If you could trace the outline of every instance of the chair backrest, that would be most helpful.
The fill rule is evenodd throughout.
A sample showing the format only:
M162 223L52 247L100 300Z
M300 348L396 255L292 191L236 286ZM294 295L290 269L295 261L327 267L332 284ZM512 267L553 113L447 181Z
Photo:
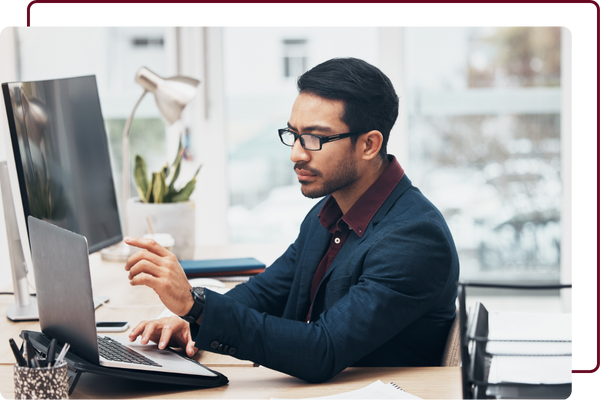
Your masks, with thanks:
M450 367L457 367L461 366L461 359L460 336L460 325L459 310L457 309L455 318L449 330L446 343L442 357L441 366Z

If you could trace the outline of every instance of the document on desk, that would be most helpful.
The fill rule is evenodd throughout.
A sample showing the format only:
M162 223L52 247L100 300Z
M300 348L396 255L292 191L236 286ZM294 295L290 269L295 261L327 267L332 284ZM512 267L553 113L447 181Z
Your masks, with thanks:
M489 312L489 331L486 351L492 355L533 355L556 356L568 356L572 354L571 347L572 343L571 322L571 313L529 313L507 312Z
M571 326L571 313L528 313L506 312L490 312L488 321L489 331L486 352L492 355L488 381L492 383L562 384L570 383L572 379L571 352L572 337Z
M572 379L572 375L571 356L494 356L491 361L488 383L515 383L538 384L558 384L571 383Z
M306 398L305 400L355 399L419 399L421 398L408 393L393 383L385 384L379 380L363 388L348 392L332 395L318 397ZM271 400L283 400L285 399L271 398Z

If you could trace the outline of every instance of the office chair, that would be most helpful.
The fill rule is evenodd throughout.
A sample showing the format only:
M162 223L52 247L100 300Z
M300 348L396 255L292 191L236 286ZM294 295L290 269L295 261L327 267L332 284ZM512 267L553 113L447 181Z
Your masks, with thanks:
M449 330L446 343L442 357L441 366L448 367L457 367L461 366L460 332L460 324L459 311L457 308L456 312L456 316Z

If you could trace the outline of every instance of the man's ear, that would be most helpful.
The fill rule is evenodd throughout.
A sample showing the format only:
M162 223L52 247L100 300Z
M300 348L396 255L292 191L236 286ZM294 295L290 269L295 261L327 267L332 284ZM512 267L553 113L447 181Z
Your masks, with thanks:
M377 130L373 130L369 132L358 137L358 144L360 144L361 154L361 158L366 161L374 159L378 154L380 150L383 143L383 136L381 132Z

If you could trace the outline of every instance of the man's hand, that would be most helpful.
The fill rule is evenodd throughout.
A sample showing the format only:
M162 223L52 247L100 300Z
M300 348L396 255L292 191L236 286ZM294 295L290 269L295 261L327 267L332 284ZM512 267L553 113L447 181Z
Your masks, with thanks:
M170 252L151 239L145 239L128 237L123 240L129 245L143 249L132 256L126 261L125 270L129 272L130 284L134 286L139 285L145 285L153 289L158 295L163 304L172 312L177 315L186 315L193 306L193 300L190 290L192 288L174 254Z
M163 349L168 345L172 347L179 347L185 349L187 356L192 357L198 350L194 345L191 335L188 323L177 316L172 316L156 320L140 322L129 334L129 340L133 342L138 336L142 336L140 342L145 345L150 341L157 343L159 348Z

